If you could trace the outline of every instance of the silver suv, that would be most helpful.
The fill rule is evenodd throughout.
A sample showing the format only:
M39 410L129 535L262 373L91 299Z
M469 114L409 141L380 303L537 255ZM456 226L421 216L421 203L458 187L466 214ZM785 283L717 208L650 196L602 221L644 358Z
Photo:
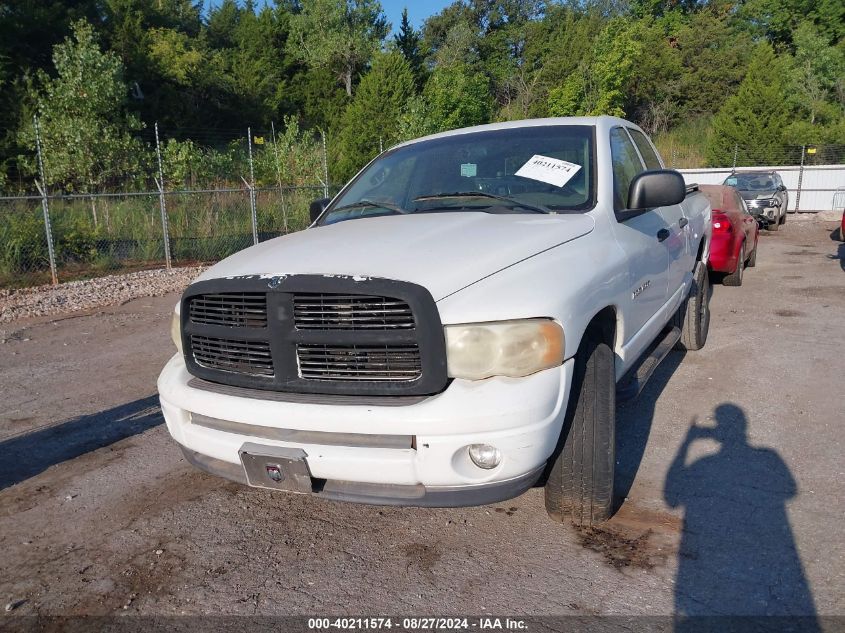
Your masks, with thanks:
M780 225L785 224L788 204L788 192L779 174L774 171L746 171L735 172L726 178L724 185L735 187L746 202L750 213L756 217L768 230L777 231Z

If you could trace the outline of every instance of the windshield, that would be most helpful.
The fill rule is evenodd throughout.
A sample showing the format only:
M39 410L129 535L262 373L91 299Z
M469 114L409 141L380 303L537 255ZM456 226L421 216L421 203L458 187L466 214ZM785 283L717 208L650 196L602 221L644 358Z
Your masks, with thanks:
M415 143L389 151L378 158L359 175L323 216L319 223L326 224L357 218L410 213L458 212L512 213L550 213L587 211L594 206L594 185L593 126L536 126L462 134Z
M727 178L724 183L725 185L732 186L745 191L773 191L776 187L774 180L770 174L736 174Z

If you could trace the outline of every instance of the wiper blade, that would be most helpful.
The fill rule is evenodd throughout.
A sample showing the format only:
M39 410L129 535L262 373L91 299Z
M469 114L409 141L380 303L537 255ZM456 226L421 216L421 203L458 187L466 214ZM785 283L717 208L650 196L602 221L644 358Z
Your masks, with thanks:
M357 202L345 205L332 209L331 213L339 211L370 207L379 208L384 208L399 214L408 214L412 212L393 203L364 199Z
M414 202L421 201L454 198L467 198L472 197L493 199L510 203L516 206L531 210L538 213L552 213L552 211L545 206L532 204L520 201L511 197L494 194L482 191L442 193L414 198Z

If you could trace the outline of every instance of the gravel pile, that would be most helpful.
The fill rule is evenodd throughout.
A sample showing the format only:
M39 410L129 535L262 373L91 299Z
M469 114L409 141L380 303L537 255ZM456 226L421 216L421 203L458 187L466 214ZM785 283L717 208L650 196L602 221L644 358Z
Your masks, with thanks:
M186 267L169 270L163 269L148 270L81 281L73 281L54 286L48 285L14 290L6 289L0 290L0 323L26 318L66 313L120 304L135 298L157 296L181 290L203 271L205 267Z

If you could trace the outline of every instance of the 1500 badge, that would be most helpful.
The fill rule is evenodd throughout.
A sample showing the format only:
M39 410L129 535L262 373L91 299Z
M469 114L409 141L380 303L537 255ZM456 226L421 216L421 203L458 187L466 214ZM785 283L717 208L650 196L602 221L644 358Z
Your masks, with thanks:
M650 280L646 280L646 281L632 292L632 299L636 299L639 295L649 287L651 282Z

